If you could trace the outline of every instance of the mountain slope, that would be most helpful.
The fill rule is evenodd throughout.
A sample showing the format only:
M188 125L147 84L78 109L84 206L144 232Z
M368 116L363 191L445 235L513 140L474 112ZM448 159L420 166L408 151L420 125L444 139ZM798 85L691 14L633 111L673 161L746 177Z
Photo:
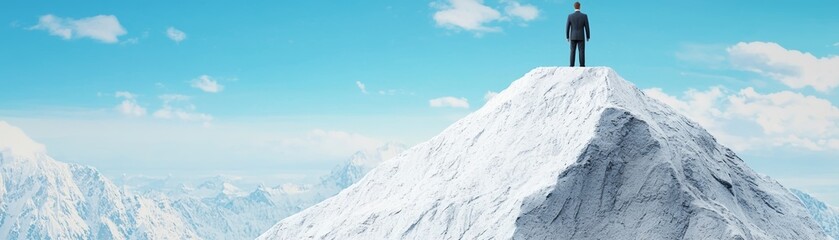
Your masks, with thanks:
M0 239L194 239L198 236L189 229L174 210L163 202L126 194L120 190L93 168L55 161L47 155L44 147L30 139L21 130L0 121L0 190Z
M281 221L259 239L638 239L827 239L795 197L777 182L754 173L730 150L720 145L705 130L661 103L649 98L609 68L538 68L516 81L477 111L453 124L437 136L408 150L374 169L357 183L329 199Z
M830 206L806 193L795 189L791 189L792 193L798 197L816 222L821 226L825 233L835 239L839 239L839 208Z

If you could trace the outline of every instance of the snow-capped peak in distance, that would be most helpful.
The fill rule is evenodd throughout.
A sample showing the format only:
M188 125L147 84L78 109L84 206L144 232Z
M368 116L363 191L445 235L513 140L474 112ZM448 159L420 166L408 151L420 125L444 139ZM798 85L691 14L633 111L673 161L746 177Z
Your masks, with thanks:
M2 150L0 157L0 239L195 239L199 237L184 222L173 208L165 202L127 194L117 187L94 168L56 161L47 155L43 145L37 143L24 134L21 130L0 121L0 146Z
M45 154L45 146L36 142L30 138L20 129L10 125L4 121L0 121L0 150L4 153L24 157L33 158L40 154Z
M583 68L545 67L532 70L489 101L480 109L458 121L436 136L379 165L359 181L335 196L281 221L259 239L639 239L828 239L791 192L775 181L757 174L730 150L719 144L706 130L662 103L648 97L608 67Z
M324 190L328 189L327 194L330 196L336 192L341 190L356 182L368 173L372 169L380 164L384 161L391 159L395 157L407 149L404 145L391 142L381 146L372 151L359 151L352 155L351 159L335 168L326 176L321 179L320 188Z
M372 168L376 166L383 161L390 159L394 157L400 153L405 150L405 146L401 144L393 142L389 142L371 151L361 151L357 152L351 157L350 162L352 165L368 167Z
M814 220L821 226L825 233L835 239L839 239L839 208L828 205L823 202L804 192L796 189L791 189L792 193L796 195L801 201L805 207L810 213Z

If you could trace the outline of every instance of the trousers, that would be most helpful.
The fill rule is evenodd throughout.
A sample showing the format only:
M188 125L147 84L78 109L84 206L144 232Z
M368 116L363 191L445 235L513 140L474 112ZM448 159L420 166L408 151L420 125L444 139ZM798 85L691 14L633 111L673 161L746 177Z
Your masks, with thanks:
M579 53L579 62L581 67L585 67L585 41L583 40L571 40L570 43L570 66L573 67L575 66L575 53L578 49Z

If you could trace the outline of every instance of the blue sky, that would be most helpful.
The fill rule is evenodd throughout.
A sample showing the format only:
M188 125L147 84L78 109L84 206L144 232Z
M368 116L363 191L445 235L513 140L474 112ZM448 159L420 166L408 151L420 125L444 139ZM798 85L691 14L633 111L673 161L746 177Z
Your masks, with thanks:
M160 1L39 1L0 1L0 120L14 124L45 145L58 160L93 165L107 174L190 175L237 174L289 179L318 175L359 149L368 149L388 141L415 144L429 138L459 118L479 108L489 92L497 92L536 66L567 65L568 47L562 32L566 15L572 11L570 1L458 0L422 1L250 1L245 4L226 1L186 2ZM668 103L705 125L721 142L734 148L755 170L839 205L839 116L837 92L839 73L839 3L828 1L802 1L794 3L770 1L583 1L583 12L589 13L593 36L587 50L588 66L610 66L651 95Z

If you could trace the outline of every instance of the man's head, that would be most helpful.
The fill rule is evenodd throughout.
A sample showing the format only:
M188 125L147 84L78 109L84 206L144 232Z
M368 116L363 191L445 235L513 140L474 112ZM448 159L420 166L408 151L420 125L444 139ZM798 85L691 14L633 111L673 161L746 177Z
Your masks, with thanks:
M574 4L574 8L575 10L579 10L581 6L580 2L575 2Z

